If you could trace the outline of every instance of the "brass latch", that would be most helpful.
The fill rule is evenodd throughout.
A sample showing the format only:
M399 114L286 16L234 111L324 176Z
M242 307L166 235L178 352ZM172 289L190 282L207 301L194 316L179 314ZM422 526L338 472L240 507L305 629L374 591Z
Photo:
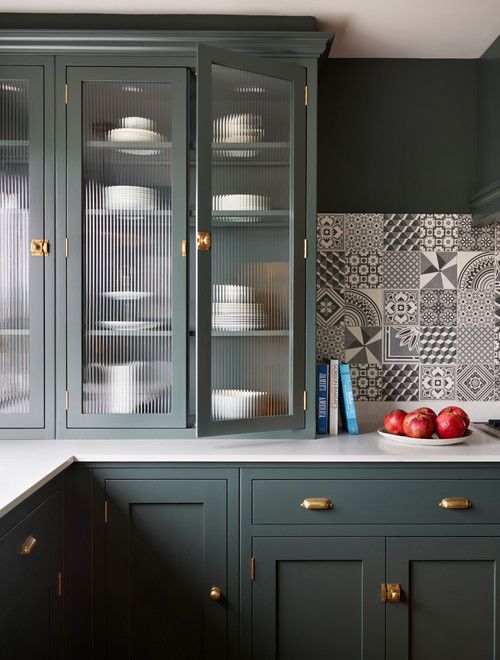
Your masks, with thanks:
M208 232L197 232L197 249L200 251L209 251L211 248L211 234Z
M382 583L380 592L381 602L394 603L400 602L401 598L401 588L399 584L389 583L388 584Z
M42 239L32 239L31 244L31 256L47 256L49 252L49 244L48 240Z

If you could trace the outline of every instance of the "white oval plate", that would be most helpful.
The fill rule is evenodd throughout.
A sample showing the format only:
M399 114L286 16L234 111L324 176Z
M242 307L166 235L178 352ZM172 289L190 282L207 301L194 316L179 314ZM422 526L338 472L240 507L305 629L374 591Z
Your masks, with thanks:
M413 446L438 446L453 445L463 443L466 439L472 435L472 431L468 429L463 437L457 438L440 439L434 434L432 438L421 439L398 435L388 433L385 429L385 427L379 427L377 430L380 435L385 438L393 441L397 443Z
M150 297L154 294L152 292L144 291L107 291L102 293L103 295L110 298L123 301L133 301L142 300Z

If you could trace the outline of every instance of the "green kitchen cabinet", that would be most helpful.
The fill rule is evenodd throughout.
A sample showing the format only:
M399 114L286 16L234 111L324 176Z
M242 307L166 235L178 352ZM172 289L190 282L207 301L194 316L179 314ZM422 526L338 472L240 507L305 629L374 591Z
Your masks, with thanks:
M201 472L180 470L149 475L131 470L128 476L107 471L102 482L106 513L102 542L97 545L103 552L95 560L98 567L104 559L95 589L101 596L95 628L97 632L94 651L95 656L108 659L123 658L163 658L167 656L186 660L234 658L236 651L234 635L237 625L234 615L237 608L237 556L233 534L236 488L236 481L231 473L207 469Z

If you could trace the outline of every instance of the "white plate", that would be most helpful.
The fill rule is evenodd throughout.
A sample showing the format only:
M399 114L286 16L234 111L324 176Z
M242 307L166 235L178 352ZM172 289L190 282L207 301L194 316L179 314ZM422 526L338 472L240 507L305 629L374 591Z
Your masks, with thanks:
M103 328L111 330L148 330L157 328L159 324L157 321L100 321L99 324Z
M377 430L380 435L385 438L397 443L413 446L443 446L459 444L465 442L466 439L472 435L472 431L468 429L463 437L457 438L440 439L434 434L432 438L419 439L406 436L390 434L385 429L385 427L379 427Z
M142 300L152 296L154 292L142 291L108 291L103 293L104 296L117 300L121 300L125 301L129 300L134 301L138 300Z
M108 140L114 142L114 141L133 142L157 142L162 141L162 134L150 130L139 128L117 128L109 131L108 134Z

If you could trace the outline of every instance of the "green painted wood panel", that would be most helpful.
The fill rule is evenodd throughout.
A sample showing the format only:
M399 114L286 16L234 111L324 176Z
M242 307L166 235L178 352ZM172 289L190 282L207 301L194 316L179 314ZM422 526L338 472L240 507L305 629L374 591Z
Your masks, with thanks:
M500 538L442 538L388 538L387 543L387 582L401 583L403 597L401 603L386 604L387 660L442 660L449 657L458 660L493 660L498 657L499 622L498 611L499 600L498 565L500 558Z
M227 611L230 604L224 597L219 603L209 600L209 589L215 584L227 595L227 486L225 480L155 479L117 479L106 482L106 496L109 502L105 544L106 562L105 588L106 610L106 658L138 658L163 659L168 656L185 660L225 658L227 653Z
M379 599L379 584L384 580L384 538L282 538L253 538L253 554L255 558L255 580L252 584L252 657L256 660L302 660L307 657L317 660L384 660L384 608Z

